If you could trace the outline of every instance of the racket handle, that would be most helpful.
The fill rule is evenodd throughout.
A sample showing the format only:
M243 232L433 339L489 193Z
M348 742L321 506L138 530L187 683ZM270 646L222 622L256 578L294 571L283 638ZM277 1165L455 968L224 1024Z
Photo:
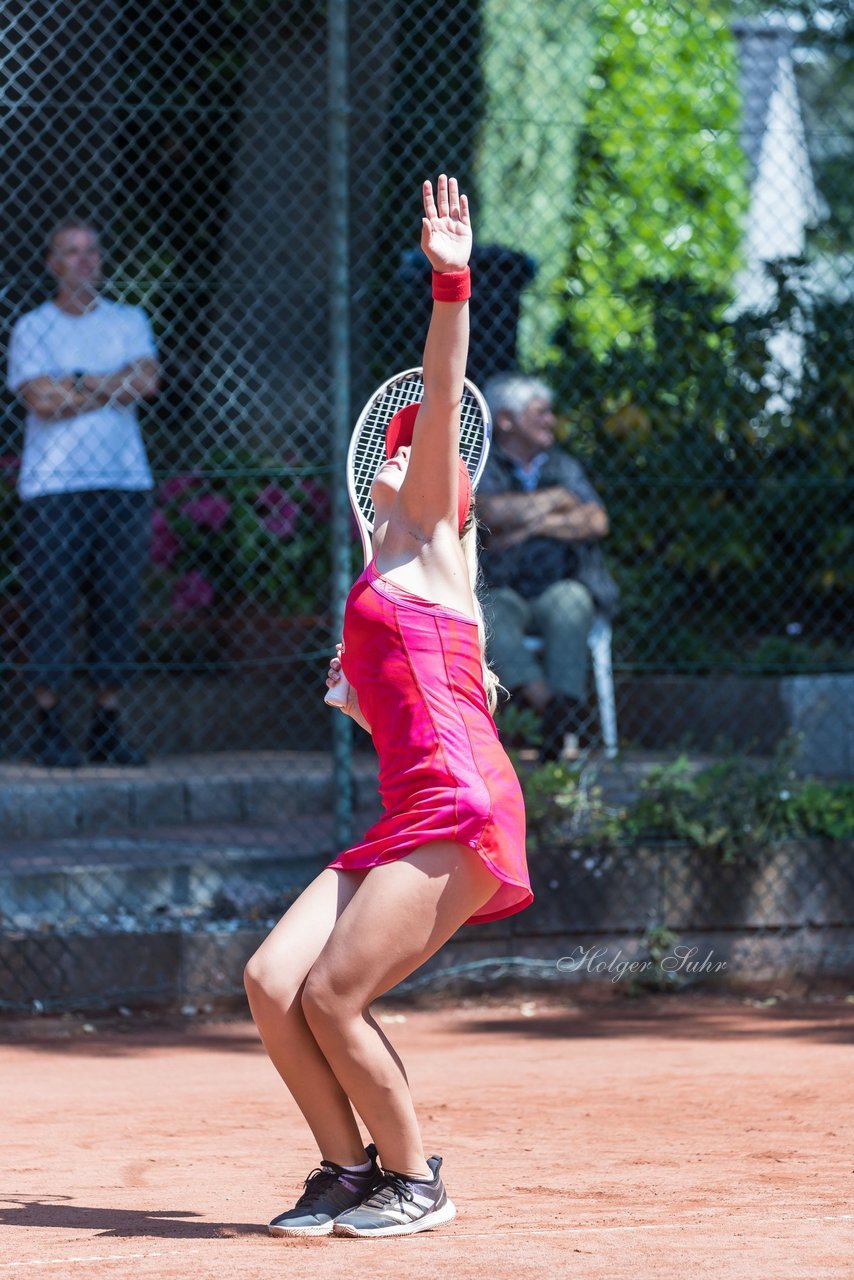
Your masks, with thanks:
M343 709L348 702L350 693L350 687L348 682L342 673L336 684L328 688L324 700L326 705Z

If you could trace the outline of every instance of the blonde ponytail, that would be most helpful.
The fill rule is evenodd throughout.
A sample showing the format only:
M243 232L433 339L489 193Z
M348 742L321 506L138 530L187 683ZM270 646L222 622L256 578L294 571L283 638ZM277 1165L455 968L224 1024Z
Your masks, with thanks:
M498 691L501 686L497 674L489 667L486 654L487 644L486 624L479 594L482 584L482 576L480 572L478 549L478 527L473 503L460 535L461 543L465 558L473 597L480 644L483 680L489 712L494 715L498 702Z

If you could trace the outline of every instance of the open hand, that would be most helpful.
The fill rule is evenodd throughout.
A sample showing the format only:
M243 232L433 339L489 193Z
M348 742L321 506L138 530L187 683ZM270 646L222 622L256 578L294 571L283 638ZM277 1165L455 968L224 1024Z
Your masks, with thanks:
M472 244L472 235L467 197L459 192L457 179L441 174L438 179L435 200L431 181L424 181L423 188L424 217L422 221L421 247L436 272L461 271L468 265Z

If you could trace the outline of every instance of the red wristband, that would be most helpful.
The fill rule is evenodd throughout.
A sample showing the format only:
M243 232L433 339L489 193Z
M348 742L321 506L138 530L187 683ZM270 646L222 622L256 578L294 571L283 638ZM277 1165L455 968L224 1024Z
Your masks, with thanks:
M442 273L432 270L432 296L435 301L450 302L460 302L468 300L471 296L471 276L469 266L460 271L446 272Z

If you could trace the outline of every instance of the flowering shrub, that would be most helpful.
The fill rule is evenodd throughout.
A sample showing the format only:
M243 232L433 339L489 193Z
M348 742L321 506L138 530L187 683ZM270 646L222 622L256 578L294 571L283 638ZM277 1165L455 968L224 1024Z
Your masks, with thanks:
M160 589L164 609L181 616L210 610L251 612L253 606L283 614L321 613L327 606L330 594L329 491L317 478L304 474L297 459L287 458L278 466L247 455L221 454L212 455L199 470L166 478L156 491L152 519L151 565L154 585Z

